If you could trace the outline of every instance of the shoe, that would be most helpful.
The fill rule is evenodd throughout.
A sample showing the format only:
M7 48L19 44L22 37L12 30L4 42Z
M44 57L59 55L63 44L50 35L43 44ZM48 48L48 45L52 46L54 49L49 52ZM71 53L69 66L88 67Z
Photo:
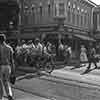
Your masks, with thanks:
M13 97L9 95L8 98L8 100L14 100L14 98Z

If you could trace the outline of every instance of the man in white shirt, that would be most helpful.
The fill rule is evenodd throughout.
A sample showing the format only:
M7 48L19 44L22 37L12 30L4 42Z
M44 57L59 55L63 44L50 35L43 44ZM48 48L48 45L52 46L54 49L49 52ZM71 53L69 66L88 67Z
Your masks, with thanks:
M39 39L37 38L35 41L35 46L36 50L39 55L42 54L42 50L43 48L42 44L41 44Z

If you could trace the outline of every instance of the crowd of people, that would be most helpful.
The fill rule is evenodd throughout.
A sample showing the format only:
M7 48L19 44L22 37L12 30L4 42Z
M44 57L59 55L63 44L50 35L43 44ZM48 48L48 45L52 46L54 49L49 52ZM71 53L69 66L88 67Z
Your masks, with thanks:
M64 62L67 63L69 58L71 57L72 53L71 47L67 45L63 45L60 41L57 49L56 46L48 41L47 43L41 42L39 38L37 38L33 41L34 40L28 40L27 42L24 40L23 40L19 42L18 43L16 47L15 48L15 59L21 64L22 62L22 65L24 61L24 63L28 63L27 62L29 55L33 56L31 55L36 55L37 57L44 56L44 55L48 57L49 56L54 55L56 59L56 55L58 58L58 56L60 57L64 57Z
M0 99L2 99L4 94L3 87L5 87L5 90L7 94L8 100L14 100L13 98L13 94L11 88L10 81L13 85L14 84L15 76L14 78L15 72L15 62L17 61L18 64L28 63L29 60L30 62L29 56L34 56L35 61L37 62L39 58L44 57L47 59L51 59L52 55L54 55L54 57L64 57L64 63L68 62L70 58L72 58L73 54L72 56L73 50L72 52L72 47L66 44L63 44L60 40L58 43L58 47L57 47L53 44L48 41L47 43L41 42L38 37L33 41L34 40L30 40L26 42L25 40L19 41L18 40L18 44L13 48L9 45L6 42L6 38L4 34L0 34L0 87ZM86 45L81 45L81 47L79 51L80 55L79 60L80 61L79 66L84 66L86 61L87 64L87 62L89 63L87 68L85 72L87 72L91 67L91 63L94 63L96 69L97 67L98 69L97 63L99 60L98 56L97 58L96 55L96 50L93 45L89 45L87 49L85 46Z

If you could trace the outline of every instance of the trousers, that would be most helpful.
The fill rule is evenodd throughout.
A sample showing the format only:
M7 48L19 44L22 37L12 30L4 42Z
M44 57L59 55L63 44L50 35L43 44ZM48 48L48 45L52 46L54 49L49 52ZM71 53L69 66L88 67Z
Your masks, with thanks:
M9 80L11 72L11 68L10 65L0 65L0 99L1 97L1 100L4 95L4 90L5 88L6 95L9 96L9 95L12 96L12 92L10 82Z

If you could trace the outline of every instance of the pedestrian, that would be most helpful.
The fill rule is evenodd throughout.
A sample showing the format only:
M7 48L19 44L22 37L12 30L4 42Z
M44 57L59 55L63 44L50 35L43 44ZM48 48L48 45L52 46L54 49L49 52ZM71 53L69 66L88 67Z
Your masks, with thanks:
M97 66L96 61L97 63L95 56L95 48L94 47L90 47L88 50L88 60L89 64L85 72L88 72L90 70L92 62L95 66L95 69L99 67Z
M64 58L64 46L62 42L60 41L59 40L58 49L58 55L61 60Z
M64 56L65 57L64 62L65 64L69 64L72 56L72 50L71 46L65 45Z
M87 51L84 45L81 45L80 56L80 62L82 63L81 66L85 66L87 64L83 64L88 61L87 55Z
M10 77L14 75L15 71L14 64L13 55L13 51L12 47L7 44L6 45L5 39L6 41L6 38L4 34L0 34L0 78L1 86L0 84L1 88L0 95L1 95L0 99L2 100L4 95L3 86L4 88L8 98L8 100L15 100L13 98L13 94L11 88L10 81Z
M43 47L41 43L39 38L37 38L36 37L35 41L34 45L35 43L35 48L36 52L34 53L36 53L35 58L35 62L37 66L37 70L38 68L37 73L38 74L40 74L40 67L39 63L42 56L42 53Z

